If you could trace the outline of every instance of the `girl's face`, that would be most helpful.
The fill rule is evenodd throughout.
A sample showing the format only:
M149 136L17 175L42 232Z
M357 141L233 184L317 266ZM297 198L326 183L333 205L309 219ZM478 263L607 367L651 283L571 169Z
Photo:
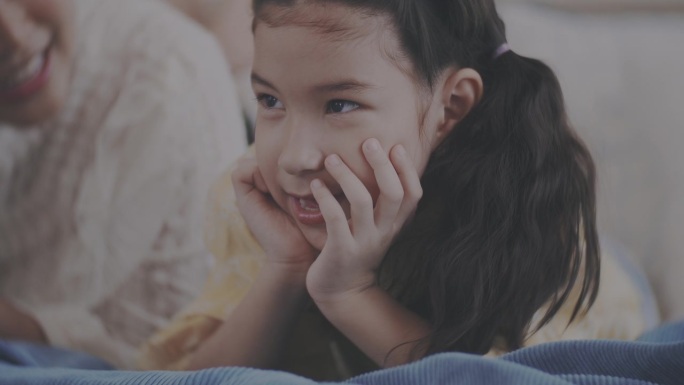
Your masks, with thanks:
M296 9L286 15L296 21L273 25L258 20L255 30L255 56L252 83L260 105L257 117L255 143L258 166L275 202L292 217L310 243L320 250L324 246L326 238L325 224L310 189L310 182L315 178L322 180L336 197L349 218L349 204L339 185L326 171L323 162L328 155L337 154L361 180L376 201L379 191L375 177L361 150L362 143L369 138L377 138L387 153L398 144L404 145L420 175L424 170L431 151L435 145L440 111L433 95L421 92L412 77L408 60L402 58L395 34L384 17L363 15L343 5L306 5L306 10Z
M54 115L62 105L68 91L72 53L72 24L73 10L70 0L1 0L0 5L0 122L20 126L36 124Z

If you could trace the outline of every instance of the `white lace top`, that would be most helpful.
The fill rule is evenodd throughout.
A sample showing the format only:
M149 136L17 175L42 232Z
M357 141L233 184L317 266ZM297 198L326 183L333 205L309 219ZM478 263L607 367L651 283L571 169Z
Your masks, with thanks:
M213 38L161 3L132 0L74 0L77 10L76 45L71 94L60 116L35 128L18 130L0 124L0 294L34 316L41 324L51 344L93 353L123 368L132 368L137 346L196 295L203 284L210 258L203 245L202 232L206 196L213 179L246 149L244 124L226 62Z

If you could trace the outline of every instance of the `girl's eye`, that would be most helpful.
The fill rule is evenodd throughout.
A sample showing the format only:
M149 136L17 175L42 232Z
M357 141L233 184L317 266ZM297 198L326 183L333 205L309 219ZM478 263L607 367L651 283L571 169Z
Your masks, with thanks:
M344 113L352 111L360 107L358 104L350 101L342 100L334 100L329 102L327 108L327 112L332 113Z
M271 95L265 94L261 94L257 96L257 100L264 108L269 109L282 109L283 107L282 103L275 97Z

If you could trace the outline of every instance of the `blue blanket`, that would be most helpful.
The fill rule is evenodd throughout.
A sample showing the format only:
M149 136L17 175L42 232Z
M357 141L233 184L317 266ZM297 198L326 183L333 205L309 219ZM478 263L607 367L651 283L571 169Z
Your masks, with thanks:
M519 350L496 359L457 353L438 354L408 365L366 374L338 384L375 384L380 385L435 384L482 385L486 384L509 385L515 384L576 385L621 385L684 384L684 321L661 327L633 342L598 340L551 343ZM264 384L302 385L318 383L289 373L243 368L222 368L191 372L130 372L113 370L108 364L88 355L64 350L14 342L0 341L0 385L20 384L33 385L89 384L98 385L128 384L161 385Z

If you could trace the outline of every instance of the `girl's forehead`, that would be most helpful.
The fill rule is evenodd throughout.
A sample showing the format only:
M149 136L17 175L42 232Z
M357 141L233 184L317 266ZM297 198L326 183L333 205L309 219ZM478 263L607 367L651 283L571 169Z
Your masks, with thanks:
M381 13L366 11L335 3L322 2L308 5L297 5L292 7L270 6L256 13L254 72L262 77L270 78L277 82L309 83L322 82L333 74L360 79L365 83L374 83L380 86L390 81L390 73L409 79L414 89L422 89L422 78L416 75L413 61L403 48L397 32L389 16Z
M354 7L336 2L324 2L301 1L289 6L269 5L259 10L255 19L255 29L261 22L270 27L282 27L286 26L310 28L314 32L324 35L332 41L338 41L353 40L375 34L381 31L388 31L392 25L390 18L385 14L372 11L366 8Z
M283 31L288 30L299 30L298 40L320 43L315 47L309 46L311 50L323 49L334 55L356 55L363 51L368 51L368 48L408 74L412 74L412 64L402 48L398 33L393 22L387 14L371 10L346 5L331 1L303 1L291 6L268 5L258 11L255 20L254 29L257 54L255 60L260 56L260 45L264 43L263 36L269 34L269 39L276 39L282 46L293 42L287 40Z

